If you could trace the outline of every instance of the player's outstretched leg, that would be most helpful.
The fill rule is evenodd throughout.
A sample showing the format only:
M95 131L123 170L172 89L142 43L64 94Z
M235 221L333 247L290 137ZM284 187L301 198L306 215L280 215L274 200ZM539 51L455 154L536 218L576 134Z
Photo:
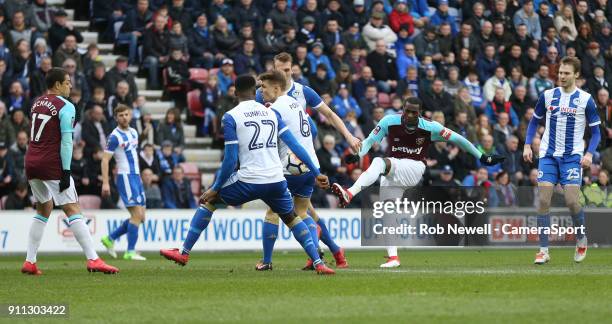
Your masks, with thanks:
M33 219L32 225L31 225L29 233L28 245L26 259L22 267L21 272L25 274L36 275L40 275L43 273L37 267L36 263L37 261L37 252L44 233L45 228L48 221L48 217L45 217L39 214L37 214Z
M382 268L393 268L398 267L400 266L400 262L397 251L397 247L393 246L389 246L388 248L387 246L387 262L384 263L379 266Z
M336 268L348 268L348 263L344 253L344 249L340 248L335 242L331 236L327 227L324 220L320 218L316 212L311 203L308 210L310 215L316 222L320 229L320 240L329 248L332 253L336 263Z
M549 244L548 236L545 232L545 229L550 229L550 217L549 212L553 189L552 183L541 182L538 187L539 203L537 221L537 225L539 232L539 236L540 248L535 257L534 264L541 265L550 261L550 257L548 248Z
M584 217L584 211L579 201L579 197L580 185L566 185L564 188L564 192L566 204L569 209L573 222L573 226L584 229L585 220ZM574 258L574 261L578 263L582 262L586 258L587 246L587 240L586 233L579 230L576 236L576 246Z
M368 187L377 181L381 175L389 173L390 167L390 162L389 160L377 157L372 162L368 169L362 173L352 187L345 189L336 183L332 184L331 189L334 194L339 198L340 207L345 207L349 204L353 197L359 193L364 188Z
M108 252L113 258L117 258L117 254L114 245L114 241L123 235L127 233L128 229L129 219L125 219L119 227L118 227L108 235L102 237L101 242Z
M89 228L83 217L79 212L78 205L74 204L69 204L72 206L63 206L66 215L70 215L68 218L68 223L69 227L85 254L88 260L87 263L87 270L90 272L102 272L106 274L111 274L118 273L119 269L105 263L96 253L91 235L89 231Z
M263 259L257 263L255 269L261 271L272 270L272 256L275 242L278 236L279 226L279 216L269 209L266 213L262 230Z
M328 268L320 258L318 252L312 239L311 234L306 224L297 216L293 210L288 214L280 215L280 217L283 221L291 230L294 237L301 245L307 254L313 261L317 274L328 275L336 273L332 269Z
M144 219L144 206L133 206L127 208L130 212L131 216L130 220L127 226L127 237L128 245L127 250L123 258L126 260L144 261L147 259L136 252L135 248L138 238L139 227Z
M189 254L192 248L199 238L202 231L205 230L210 222L213 213L215 209L212 205L209 204L205 206L200 205L192 218L189 231L183 244L182 251L177 248L160 250L160 255L164 256L167 259L173 261L182 266L186 265L189 259Z

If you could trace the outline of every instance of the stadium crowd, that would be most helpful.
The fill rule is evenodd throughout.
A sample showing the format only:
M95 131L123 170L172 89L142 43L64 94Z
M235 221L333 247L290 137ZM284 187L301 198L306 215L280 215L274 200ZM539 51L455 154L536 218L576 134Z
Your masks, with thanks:
M519 186L534 187L537 182L537 159L529 165L521 157L526 128L540 93L555 86L560 58L574 55L583 61L578 85L593 95L602 123L602 140L592 168L583 173L583 204L612 207L612 194L608 173L612 172L612 103L610 96L612 77L612 1L602 0L381 0L235 0L120 0L66 1L66 8L74 9L76 20L90 20L90 30L99 32L99 43L114 43L114 53L121 54L112 66L104 66L97 43L78 48L84 36L70 23L65 10L47 5L46 0L0 0L0 196L5 209L20 209L32 207L24 170L24 157L30 135L29 103L45 91L45 76L51 67L63 67L70 73L74 89L69 98L77 108L77 126L72 171L79 195L101 195L100 162L107 138L115 125L111 111L120 103L133 107L133 125L140 133L140 165L149 208L195 208L196 200L182 168L185 137L182 122L195 123L199 137L212 137L215 146L222 142L221 116L236 104L232 82L238 74L259 73L271 69L273 56L285 50L294 56L293 79L314 89L345 122L348 129L358 138L365 138L383 116L400 112L405 98L417 95L423 102L423 114L468 138L484 153L505 155L504 165L486 167L451 144L435 143L429 147L424 185L452 185L485 186L494 192L496 206L518 206ZM307 109L318 128L316 145L321 168L331 181L350 186L375 156L384 156L386 144L377 145L358 163L346 165L343 158L349 150L344 138L311 106ZM147 89L164 89L164 98L175 103L162 120L154 120L144 96L139 95L135 80L137 75L147 77ZM196 113L188 106L187 91L199 88L201 111ZM312 199L316 207L331 207L325 193L317 190ZM111 196L102 198L102 208L117 208L118 196L113 188ZM193 81L189 68L205 69L208 73L205 82Z

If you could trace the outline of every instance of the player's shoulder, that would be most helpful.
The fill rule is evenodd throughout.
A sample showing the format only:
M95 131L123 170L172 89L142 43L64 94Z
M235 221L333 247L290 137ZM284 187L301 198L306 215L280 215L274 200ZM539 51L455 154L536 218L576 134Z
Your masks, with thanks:
M425 130L430 130L434 128L443 128L445 127L438 122L422 116L420 118L419 116L418 127Z
M401 114L388 114L390 115L385 115L379 122L379 124L382 124L388 126L396 125L401 124Z

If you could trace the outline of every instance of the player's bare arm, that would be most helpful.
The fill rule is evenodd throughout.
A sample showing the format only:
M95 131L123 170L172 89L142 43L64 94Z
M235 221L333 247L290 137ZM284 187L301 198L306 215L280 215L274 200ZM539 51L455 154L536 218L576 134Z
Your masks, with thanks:
M104 198L105 197L110 195L109 172L109 167L110 161L113 155L112 153L108 152L104 152L101 162L102 185L101 194Z
M330 120L332 124L344 137L354 153L356 154L360 152L361 146L361 141L350 133L346 127L344 123L340 117L335 114L327 104L323 103L318 109L324 116Z

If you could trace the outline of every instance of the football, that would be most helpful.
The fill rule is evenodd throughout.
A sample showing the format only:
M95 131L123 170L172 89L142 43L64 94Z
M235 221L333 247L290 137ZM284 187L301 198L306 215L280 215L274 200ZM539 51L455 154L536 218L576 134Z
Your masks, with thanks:
M292 175L300 175L306 173L310 171L308 168L293 152L289 151L286 157L285 162L285 167L288 172Z

